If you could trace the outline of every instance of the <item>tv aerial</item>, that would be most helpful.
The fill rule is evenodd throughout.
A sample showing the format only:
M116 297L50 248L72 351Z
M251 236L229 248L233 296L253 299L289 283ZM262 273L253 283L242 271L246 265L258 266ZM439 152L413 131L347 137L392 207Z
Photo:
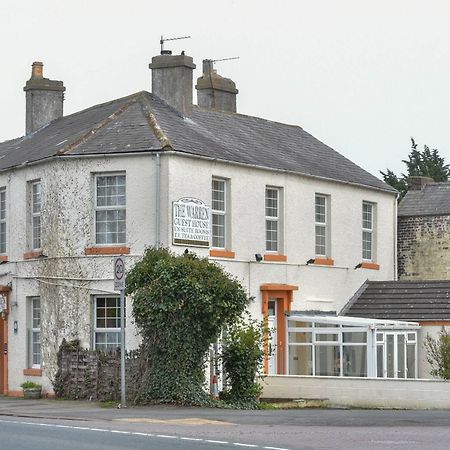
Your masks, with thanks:
M165 50L164 47L164 43L168 41L180 40L187 39L191 38L191 36L182 36L180 37L164 38L162 35L160 41L161 49L160 54L163 55L168 55L172 54L172 51L170 50Z

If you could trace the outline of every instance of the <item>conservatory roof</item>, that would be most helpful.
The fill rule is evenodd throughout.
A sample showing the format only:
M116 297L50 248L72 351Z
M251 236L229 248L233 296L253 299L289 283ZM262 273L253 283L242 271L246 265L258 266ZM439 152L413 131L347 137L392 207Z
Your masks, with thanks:
M393 329L416 329L420 328L420 323L385 319L379 319L356 317L321 315L314 315L299 313L293 311L288 315L288 319L296 321L309 322L326 323L336 325L356 326L380 329L380 328Z

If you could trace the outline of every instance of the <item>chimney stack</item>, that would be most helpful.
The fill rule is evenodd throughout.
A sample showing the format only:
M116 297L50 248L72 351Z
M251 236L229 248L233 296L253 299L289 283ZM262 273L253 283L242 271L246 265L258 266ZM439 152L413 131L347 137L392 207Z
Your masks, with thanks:
M407 181L409 186L410 190L420 190L426 185L434 182L433 178L422 176L410 176Z
M43 77L43 62L34 62L32 65L32 72L31 77L26 83L24 90L26 93L26 134L33 132L54 120L63 116L63 104L65 88L62 81L51 80Z
M228 112L236 112L236 96L238 92L236 85L231 79L220 76L214 69L212 60L203 60L203 73L202 77L198 78L196 87L197 91L198 106L206 109L210 109Z
M196 66L193 62L192 57L184 55L184 51L181 55L173 55L166 51L163 54L153 57L149 67L152 71L152 93L165 101L170 105L180 112L183 116L187 117L192 114L193 94L193 70Z

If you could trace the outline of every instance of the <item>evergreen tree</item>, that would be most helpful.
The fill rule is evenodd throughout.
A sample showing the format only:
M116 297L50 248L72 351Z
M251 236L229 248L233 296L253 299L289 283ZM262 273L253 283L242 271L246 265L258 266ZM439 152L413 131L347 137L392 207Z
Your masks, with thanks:
M408 178L412 176L420 176L429 177L438 182L444 182L449 180L450 174L450 168L449 164L445 164L445 159L440 156L437 149L431 149L425 144L423 151L417 150L417 143L411 137L411 149L407 160L401 160L407 166L407 173L398 176L391 170L387 168L386 172L380 171L384 181L399 191L400 193L399 199L403 198L408 190Z

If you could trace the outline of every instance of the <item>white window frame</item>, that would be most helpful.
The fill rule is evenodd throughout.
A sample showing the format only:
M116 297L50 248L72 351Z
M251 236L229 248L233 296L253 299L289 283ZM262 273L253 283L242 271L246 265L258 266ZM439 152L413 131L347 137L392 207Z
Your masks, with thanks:
M41 180L37 180L30 182L30 211L31 233L31 250L40 250L42 246L41 234L42 230L42 185ZM35 189L38 187L39 191L35 193ZM38 195L39 201L34 201ZM38 224L37 226L34 224Z
M269 186L265 186L265 200L264 204L265 218L265 251L268 253L281 253L281 188L277 187ZM269 207L269 209L275 209L275 214L268 214L268 204L268 200L272 200L276 198L276 208ZM269 224L275 225L276 240L268 240L268 233L272 233L274 230L269 228ZM269 191L276 192L276 197L269 197L268 196ZM272 244L275 243L275 246Z
M227 211L228 207L227 182L228 180L222 178L214 177L213 176L211 184L211 197L212 201L211 206L212 217L211 236L211 244L212 248L225 249L227 248L228 241L227 237L228 227L228 216ZM214 235L214 220L219 217L223 222L223 235ZM214 192L223 192L223 209L218 209L214 207L216 202L221 201L214 197ZM214 188L214 183L219 183L223 186L223 190L220 191ZM222 246L220 241L222 238L223 242L223 246Z
M375 240L376 236L375 234L376 212L376 206L373 202L363 201L362 206L362 229L361 240L362 250L361 255L363 261L375 261ZM370 227L366 227L365 212L365 206L370 206L371 209L370 214L371 214ZM364 243L368 242L365 236L370 236L370 255L367 255L364 247Z
M41 368L41 301L40 297L35 297L30 297L29 304L30 315L29 330L29 367L34 368ZM35 343L39 348L39 353L35 352Z
M126 225L126 187L127 181L125 172L116 172L112 173L101 173L95 174L94 179L94 240L96 246L108 246L125 245L126 243L127 228ZM124 237L123 241L116 240L118 242L111 241L103 242L99 242L98 237L98 226L97 213L105 211L125 211L125 224ZM98 181L102 178L106 178L109 177L124 177L125 181L125 205L106 205L98 206ZM108 231L106 230L104 234L108 237ZM119 231L115 234L119 235ZM120 222L117 220L117 224Z
M121 342L120 313L120 296L116 295L100 295L93 297L93 337L92 348L106 351L120 347ZM118 321L118 327L97 327L98 311L98 299L105 299L105 315L107 308L106 303L108 299L115 299L116 303L114 307L116 310L116 316L106 316L108 315L103 316ZM108 345L108 341L106 341L106 345L97 344L97 334L103 334L107 335L107 333L113 333L117 335L117 340L112 344ZM126 327L126 319L125 321L125 329ZM126 301L125 306L126 308Z
M1 187L0 190L0 254L4 254L7 253L7 206L6 191L6 187Z
M322 194L315 194L314 210L315 228L315 255L326 258L330 256L330 249L329 226L329 196ZM324 221L317 221L317 208L318 204L317 201L319 198L324 200L324 208L325 212L324 216ZM318 238L323 236L322 235L318 236L317 229L320 228L324 230L325 246L325 251L322 253L318 252Z

